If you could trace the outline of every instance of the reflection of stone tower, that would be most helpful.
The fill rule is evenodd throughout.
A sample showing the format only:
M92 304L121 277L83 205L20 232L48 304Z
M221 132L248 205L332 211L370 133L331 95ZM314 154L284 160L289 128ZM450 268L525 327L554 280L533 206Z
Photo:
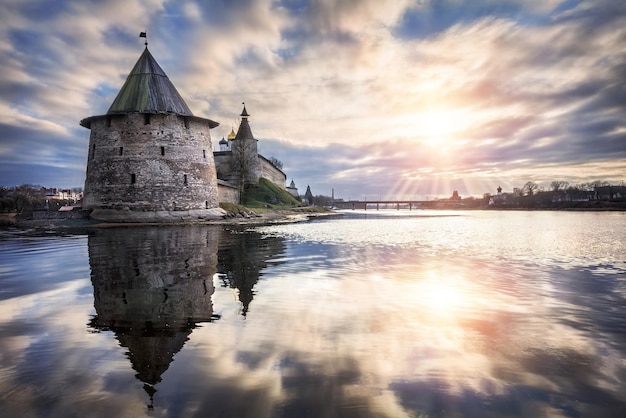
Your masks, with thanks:
M181 227L153 228L144 227L133 229L105 229L88 238L89 256L96 314L89 325L100 330L113 331L122 346L128 348L128 356L137 375L151 399L156 391L154 387L161 379L161 375L167 370L175 355L182 348L196 324L215 319L211 298L214 292L213 277L216 271L218 230L210 227L198 228Z
M267 266L266 261L284 252L284 244L282 239L277 237L264 237L258 233L249 231L244 234L233 234L227 230L223 230L219 240L218 259L217 270L223 285L238 290L238 298L241 304L241 314L245 317L255 294L253 289L262 274L261 271Z
M219 124L209 119L194 116L167 76L150 53L147 47L128 76L107 114L83 119L81 125L91 130L84 192L83 207L92 210L91 216L96 219L125 221L178 220L182 218L215 217L215 209L218 205L217 182L210 135L210 130Z

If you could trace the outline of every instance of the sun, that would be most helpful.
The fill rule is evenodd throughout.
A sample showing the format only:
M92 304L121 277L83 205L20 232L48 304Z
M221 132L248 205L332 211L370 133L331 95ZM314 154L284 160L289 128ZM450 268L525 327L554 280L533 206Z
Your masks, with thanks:
M416 133L426 144L432 147L436 147L442 145L449 145L459 138L463 132L469 128L471 124L471 118L469 114L462 110L431 110L419 114L416 119L413 125Z

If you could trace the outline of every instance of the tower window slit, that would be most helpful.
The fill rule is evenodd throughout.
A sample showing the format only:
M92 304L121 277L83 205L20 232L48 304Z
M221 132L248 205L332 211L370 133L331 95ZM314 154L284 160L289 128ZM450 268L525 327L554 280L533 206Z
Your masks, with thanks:
M94 158L95 156L96 146L94 143L92 146L91 158Z
M203 158L207 159L206 158L206 150L203 149Z
M111 118L109 115L106 119L106 127L111 127Z
M189 121L187 117L183 117L183 119L184 125L186 129L189 129Z
M133 173L131 175L131 184L135 184L136 182L136 175L137 174Z
M123 154L123 149L124 149L121 145L119 148L119 155L122 156Z
M161 156L164 156L165 154L165 147L163 146L160 147Z
M144 125L146 125L150 124L150 115L149 113L145 113L144 116Z
M184 178L184 185L188 185L187 175L185 173Z

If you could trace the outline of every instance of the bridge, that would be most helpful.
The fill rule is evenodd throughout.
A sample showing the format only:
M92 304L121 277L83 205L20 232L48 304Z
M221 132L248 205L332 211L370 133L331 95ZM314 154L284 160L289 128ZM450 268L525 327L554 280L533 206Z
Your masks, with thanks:
M386 209L397 209L395 210L406 209L411 210L416 209L433 208L437 206L437 202L433 201L402 200L374 200L370 201L351 200L347 201L335 201L331 204L339 209L366 210L371 209L375 210Z

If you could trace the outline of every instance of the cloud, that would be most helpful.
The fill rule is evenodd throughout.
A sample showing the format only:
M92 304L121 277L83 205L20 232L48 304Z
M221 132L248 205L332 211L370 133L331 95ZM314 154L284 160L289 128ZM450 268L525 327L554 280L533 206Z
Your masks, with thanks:
M626 68L626 7L613 1L533 2L520 0L468 2L448 1L259 1L211 2L123 1L98 2L59 1L53 7L5 1L0 56L7 68L0 78L4 127L31 125L60 137L69 135L79 148L88 142L88 130L73 130L82 117L105 113L141 51L138 31L147 30L151 51L195 113L222 123L212 134L215 142L237 125L242 101L246 102L255 136L281 148L262 152L279 157L297 183L315 183L327 190L334 180L348 189L365 184L377 190L390 189L389 179L412 178L419 172L424 182L471 172L492 184L517 182L520 176L511 170L525 160L528 175L548 183L555 179L541 176L544 165L562 164L564 176L574 178L577 164L601 165L625 156L623 111L626 103L623 75ZM482 195L482 181L467 192ZM10 135L0 132L6 151ZM611 169L615 181L622 180L624 175ZM600 170L589 175L605 177Z

